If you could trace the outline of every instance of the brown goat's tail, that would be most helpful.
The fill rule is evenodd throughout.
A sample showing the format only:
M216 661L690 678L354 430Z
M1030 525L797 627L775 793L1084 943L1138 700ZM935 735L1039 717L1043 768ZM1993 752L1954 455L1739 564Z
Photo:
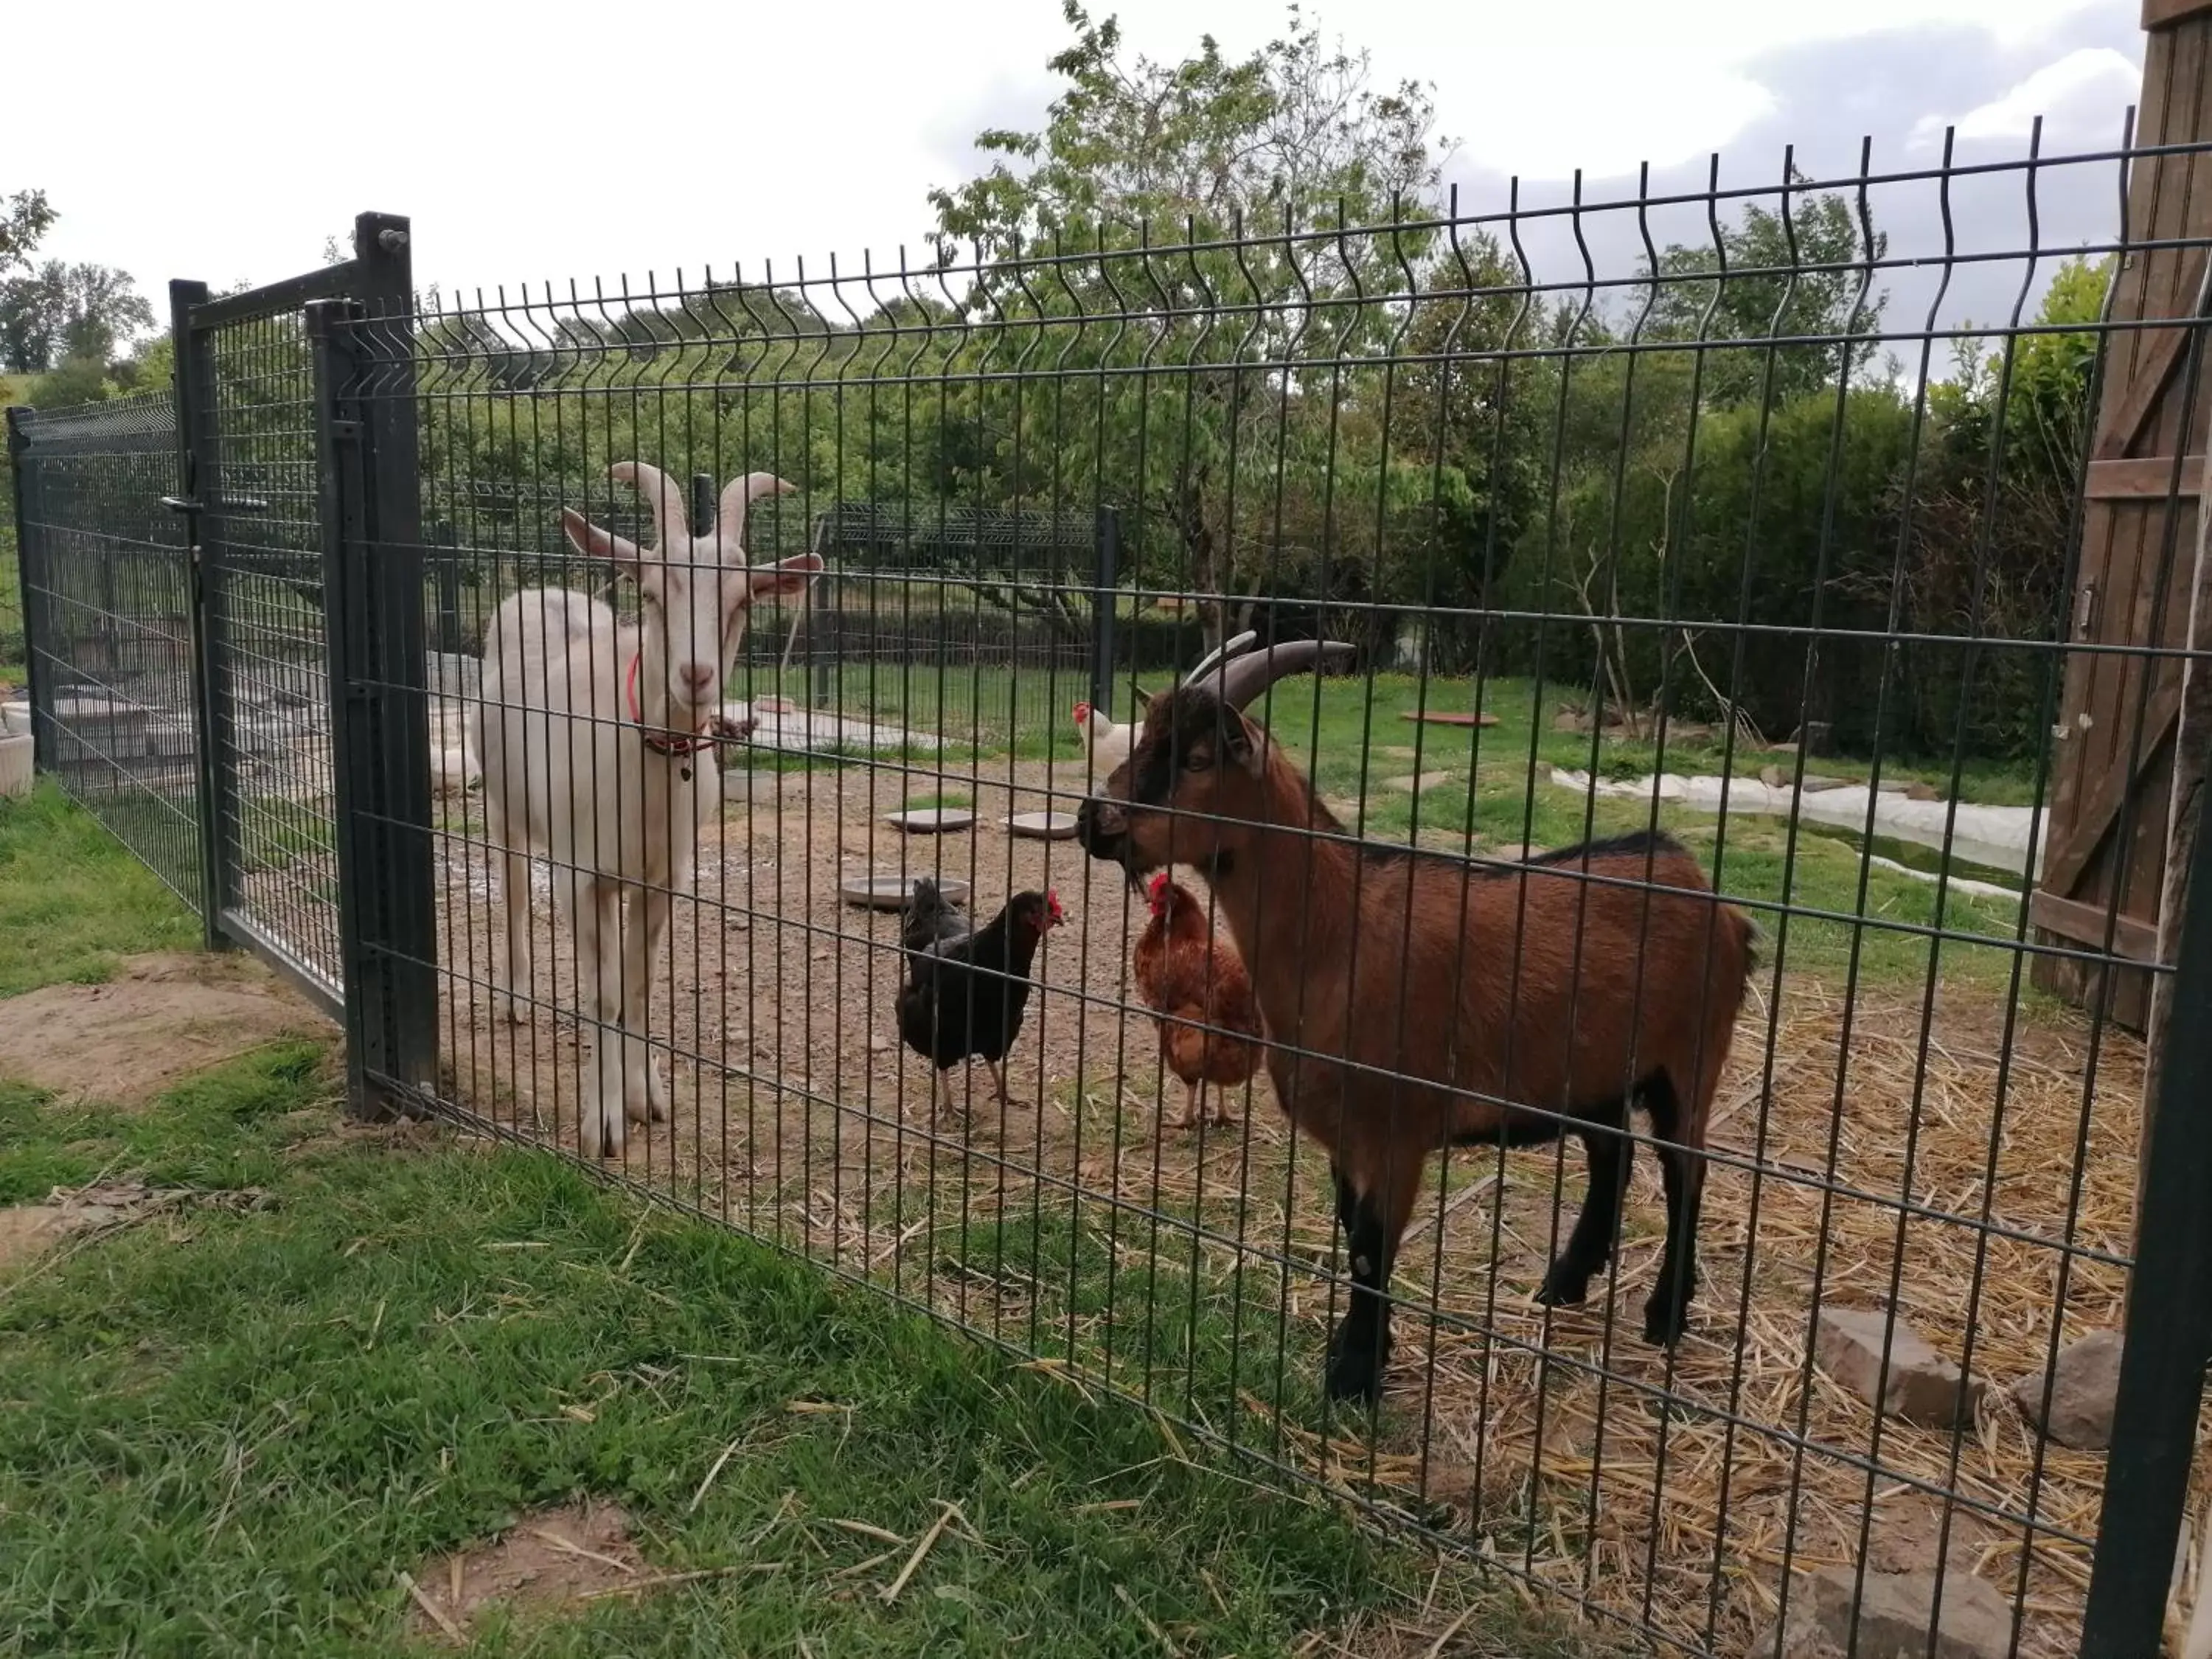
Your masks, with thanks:
M1765 932L1753 916L1732 907L1732 913L1742 927L1743 970L1739 989L1739 1007L1748 1000L1752 979L1761 965L1760 951L1767 939Z

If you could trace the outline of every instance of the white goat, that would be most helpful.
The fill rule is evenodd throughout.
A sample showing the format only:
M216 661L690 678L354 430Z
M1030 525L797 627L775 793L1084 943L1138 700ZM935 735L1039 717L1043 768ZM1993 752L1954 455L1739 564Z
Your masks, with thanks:
M801 592L823 563L811 552L755 570L744 568L742 536L748 502L794 487L767 472L750 472L722 490L715 524L692 532L680 489L650 464L628 460L609 474L637 488L653 520L657 544L646 550L564 507L561 522L570 544L592 561L611 561L637 584L643 602L638 623L621 623L609 605L568 588L522 589L498 607L486 641L480 702L470 732L483 772L489 842L504 852L502 939L494 951L495 1011L518 1024L530 1018L515 993L530 984L529 860L533 851L551 861L556 908L574 941L586 1079L579 1110L581 1150L590 1158L621 1153L626 1121L669 1117L668 1085L646 1041L650 979L677 893L690 890L699 820L719 799L720 781L708 748L720 721L720 696L756 599Z

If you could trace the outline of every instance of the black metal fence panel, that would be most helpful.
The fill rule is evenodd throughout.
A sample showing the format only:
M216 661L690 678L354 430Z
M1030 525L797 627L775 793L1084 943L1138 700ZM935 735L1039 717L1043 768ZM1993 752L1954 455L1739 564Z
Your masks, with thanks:
M2138 1182L2146 1052L2130 999L2168 971L2124 858L2101 880L2069 835L2115 777L2112 846L2142 847L2163 799L2137 792L2192 645L2191 435L2203 428L2204 282L2147 298L2137 262L2206 250L2145 225L2081 248L2041 246L2038 195L2063 168L2118 180L2134 155L2021 161L1486 210L1376 226L1121 227L863 273L558 292L408 312L297 290L204 321L212 399L187 416L212 576L205 620L238 897L344 991L361 1081L724 1221L1112 1395L1264 1477L1322 1487L1666 1652L1763 1653L1865 1592L1938 1597L2033 1659L2077 1650L2096 1560L2172 1561L2182 1503L2212 1499L2203 1468L2127 1510L2105 1506L2104 1468L2172 1471L2202 1389L2201 1336L2137 1341L2212 1237L2184 1182ZM2172 465L2095 451L2106 374L2165 338ZM2038 1404L2055 1376L2093 1405L2124 1330L2141 1422L2084 1422ZM2089 627L2080 580L2130 514L2125 629ZM283 724L285 762L252 771L248 716ZM2172 1170L2198 1167L2191 1119L2159 1115ZM2130 1285L2137 1224L2159 1231L2162 1282ZM1969 323L1950 296L1968 275L2010 310Z
M2100 1462L2042 1435L2007 1389L2124 1316L2142 1058L2132 1035L2029 988L2036 959L2123 960L2031 927L2097 365L2116 247L2039 248L2031 204L2052 168L2102 158L1457 216L1443 222L1181 241L1164 233L854 276L538 295L422 317L416 404L428 499L532 504L458 532L453 578L515 608L479 623L436 714L443 1104L477 1124L565 1151L1125 1396L1280 1476L1323 1484L1674 1651L1741 1653L1821 1595L1806 1574L1928 1571L1964 1580L2021 1654L2059 1655L2078 1640ZM1353 648L1263 688L1237 674L1176 690L1204 653L1249 631L1254 652L1319 638ZM1015 526L1114 525L1109 684L1088 672L1097 567L1074 537L976 534L997 514ZM1941 205L1966 191L2019 202L2018 241L1969 253L1941 240ZM1944 307L1942 271L1996 263L2016 285L2015 313L1972 332ZM2172 625L2130 650L2140 690L2186 655ZM902 915L922 876L959 901L951 920ZM1063 641L1034 653L980 645L987 622ZM757 574L811 551L826 571Z
M22 605L37 619L26 668L36 695L36 738L40 764L196 909L200 907L202 842L192 696L191 562L181 524L162 502L177 489L178 452L174 405L167 394L153 394L56 414L19 411L14 424L22 530Z
M301 975L334 997L343 989L319 489L312 369L301 307L294 303L239 316L202 331L210 393L204 404L200 526L208 575L210 735L223 838L223 908L264 944L285 951Z

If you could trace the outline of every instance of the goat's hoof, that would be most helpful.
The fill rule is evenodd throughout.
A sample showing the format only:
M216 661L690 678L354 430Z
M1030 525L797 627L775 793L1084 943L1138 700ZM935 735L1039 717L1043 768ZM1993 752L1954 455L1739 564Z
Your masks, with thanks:
M1346 1344L1340 1328L1332 1338L1325 1375L1325 1389L1329 1399L1339 1401L1361 1401L1371 1405L1379 1402L1382 1391L1382 1380L1389 1359L1389 1349Z
M1686 1309L1678 1306L1670 1307L1656 1297L1646 1307L1644 1324L1644 1338L1647 1342L1656 1346L1672 1347L1688 1329Z
M1587 1300L1589 1274L1575 1271L1555 1262L1549 1269L1534 1299L1539 1305L1549 1307L1579 1306Z

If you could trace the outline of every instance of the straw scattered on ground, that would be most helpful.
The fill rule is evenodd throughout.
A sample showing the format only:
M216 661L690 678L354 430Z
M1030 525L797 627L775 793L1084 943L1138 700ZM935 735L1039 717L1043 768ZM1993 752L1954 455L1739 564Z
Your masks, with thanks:
M1082 786L1066 769L1009 764L970 780L979 828L962 837L910 837L879 822L903 802L896 775L865 769L785 777L708 831L695 903L679 905L657 994L653 1038L678 1057L676 1121L633 1137L625 1172L655 1189L1049 1356L1073 1379L1103 1376L1213 1433L1404 1513L1602 1616L1652 1626L1695 1650L1738 1650L1771 1619L1784 1572L1850 1563L1921 1568L1941 1553L2021 1603L2026 1656L2071 1651L2101 1492L2102 1457L2040 1442L2005 1390L2067 1340L2119 1322L2129 1241L2141 1077L2140 1043L2022 994L2013 1009L1986 990L1887 983L1846 1002L1838 984L1795 975L1746 1012L1715 1115L1693 1332L1670 1358L1640 1338L1664 1217L1654 1158L1639 1155L1616 1273L1583 1309L1544 1310L1532 1294L1580 1201L1580 1152L1455 1154L1437 1176L1395 1278L1400 1340L1380 1419L1324 1411L1310 1386L1339 1286L1325 1160L1291 1134L1261 1081L1234 1129L1162 1133L1153 1028L1121 1008L1140 908L1072 844L1009 839L997 820ZM1056 886L1076 922L1048 939L1003 1116L979 1066L969 1121L930 1124L927 1071L896 1038L896 917L842 903L839 878L904 869L969 879L979 921L1020 886ZM495 1029L487 1018L494 884L479 837L458 812L441 847L449 1091L505 1132L572 1145L578 1076L572 965L538 896L538 1018ZM1990 1383L1973 1424L1954 1434L1881 1419L1808 1360L1817 1306L1896 1308L1931 1344Z

